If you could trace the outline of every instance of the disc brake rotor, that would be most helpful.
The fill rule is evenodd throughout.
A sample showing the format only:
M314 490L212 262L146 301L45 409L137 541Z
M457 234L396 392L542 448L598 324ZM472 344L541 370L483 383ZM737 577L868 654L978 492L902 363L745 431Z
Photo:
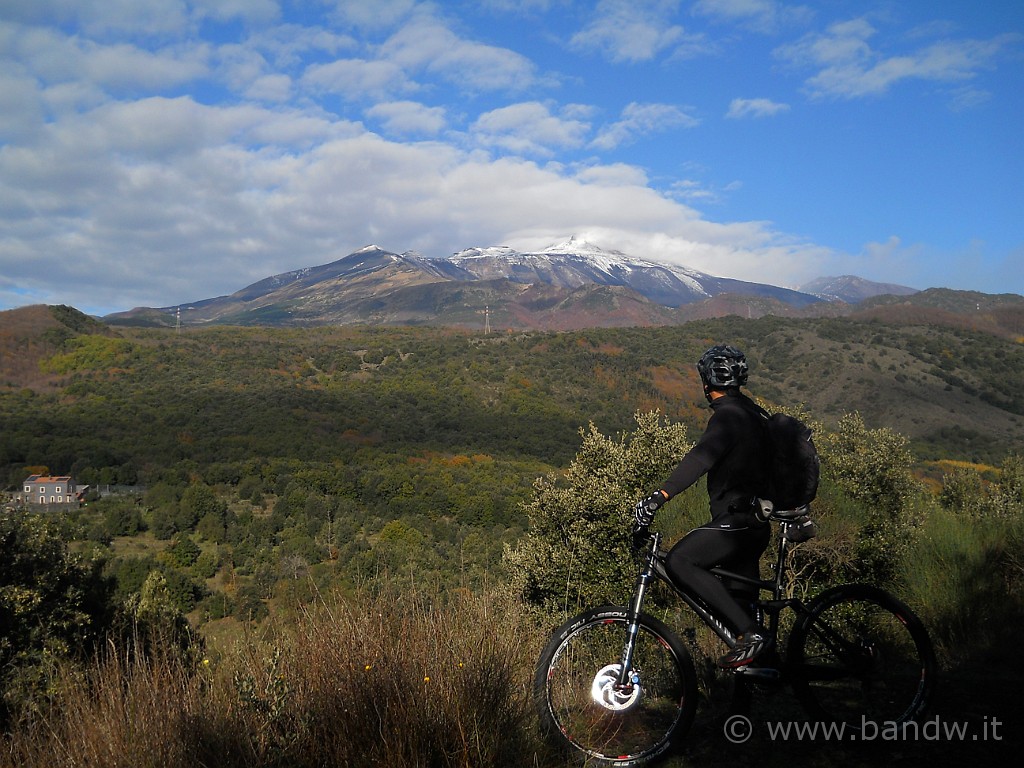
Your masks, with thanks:
M628 688L616 689L621 664L609 664L601 669L595 677L591 687L591 698L602 707L611 711L623 711L633 706L640 698L642 690L638 682L634 681Z

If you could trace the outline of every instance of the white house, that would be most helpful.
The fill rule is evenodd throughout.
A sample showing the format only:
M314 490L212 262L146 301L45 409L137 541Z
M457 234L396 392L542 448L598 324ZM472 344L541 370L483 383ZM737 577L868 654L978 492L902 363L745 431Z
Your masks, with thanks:
M14 500L28 505L39 506L79 506L81 499L77 488L71 476L55 476L31 475L22 483L21 491L14 495Z

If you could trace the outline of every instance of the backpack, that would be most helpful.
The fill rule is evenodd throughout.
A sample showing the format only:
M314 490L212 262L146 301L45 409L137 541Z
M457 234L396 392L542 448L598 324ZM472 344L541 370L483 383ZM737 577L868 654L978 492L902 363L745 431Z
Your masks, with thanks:
M812 430L797 418L781 413L775 413L768 418L768 428L773 450L771 469L770 491L767 495L776 510L793 510L808 504L815 499L819 482L820 466L818 454L812 439Z

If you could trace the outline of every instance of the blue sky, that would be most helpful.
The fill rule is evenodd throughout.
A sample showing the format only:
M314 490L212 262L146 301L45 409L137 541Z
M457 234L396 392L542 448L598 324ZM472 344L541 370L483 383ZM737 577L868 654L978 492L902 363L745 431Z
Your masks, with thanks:
M1024 3L1014 0L811 0L802 3L771 0L446 0L102 0L0 0L0 310L33 303L68 304L98 315L140 306L168 306L232 292L266 276L335 260L368 244L442 258L464 248L499 245L538 250L574 235L635 256L682 264L716 275L796 286L818 276L848 274L919 287L1024 293Z

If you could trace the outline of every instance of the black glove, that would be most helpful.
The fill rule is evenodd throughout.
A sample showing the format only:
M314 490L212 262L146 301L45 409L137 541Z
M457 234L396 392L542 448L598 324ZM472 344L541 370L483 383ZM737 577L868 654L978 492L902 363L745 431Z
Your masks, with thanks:
M632 532L632 547L634 551L638 552L644 548L650 539L650 532L648 527L646 526L635 525Z
M663 491L658 490L638 502L634 509L635 521L637 526L647 528L653 521L655 512L666 503L667 498Z

